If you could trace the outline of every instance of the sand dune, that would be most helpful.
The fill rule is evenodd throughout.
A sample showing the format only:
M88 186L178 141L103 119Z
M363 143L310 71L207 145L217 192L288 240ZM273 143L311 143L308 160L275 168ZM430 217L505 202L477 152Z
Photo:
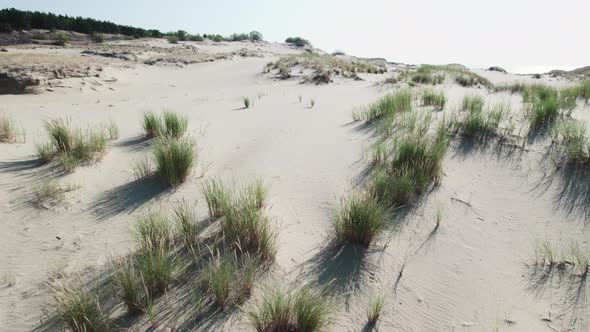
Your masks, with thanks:
M353 246L332 250L327 246L332 232L331 209L342 194L360 186L368 164L367 151L376 138L374 132L351 120L353 109L366 106L404 84L380 84L403 66L388 65L388 72L380 74L359 73L361 81L335 75L331 84L301 84L298 77L283 81L263 71L267 63L287 54L297 54L302 51L280 44L242 42L169 44L161 40L137 40L101 47L136 53L137 61L80 54L85 48L8 47L8 54L35 64L60 65L101 68L84 77L45 78L37 94L0 94L0 113L10 114L27 135L14 144L0 144L0 271L5 282L0 286L0 326L6 331L55 330L49 282L81 273L86 281L98 279L108 271L108 258L126 255L135 248L131 228L138 215L156 207L166 209L182 199L198 202L199 219L207 218L207 207L199 189L204 179L215 177L240 183L259 176L270 186L268 212L276 229L278 250L275 263L254 288L254 298L265 289L278 285L331 283L334 309L329 331L358 331L364 328L368 303L377 294L386 294L386 303L378 326L381 331L558 331L588 329L587 285L573 291L565 281L535 279L532 265L534 241L544 239L563 247L576 240L588 252L587 178L574 179L555 169L546 154L547 140L528 141L525 147L515 144L481 146L454 136L444 159L441 184L428 193L403 218L400 226L380 237L367 251ZM150 152L149 144L143 140L140 119L143 112L169 109L188 116L188 135L199 139L199 163L185 184L173 190L163 188L156 182L135 183L131 167L134 160ZM35 143L46 141L42 120L66 116L76 125L85 128L111 119L119 125L120 137L110 142L108 152L101 161L64 176L54 164L39 166L35 156ZM158 328L186 330L253 330L240 310L226 311L196 321L182 304L186 290L179 285L158 301ZM513 113L524 112L521 95L473 87L463 88L449 79L437 87L449 96L444 112L437 112L428 107L417 107L439 119L457 109L465 95L477 92L491 101L507 101ZM50 179L72 186L61 205L42 207L34 204L34 188ZM572 85L570 80L545 76L539 81L528 76L473 70L494 83L541 82L558 87ZM168 56L186 57L191 49L213 61L143 63L149 59L162 56L162 48L174 48ZM145 316L126 322L122 304L112 311L112 320L132 330L147 330L152 322ZM571 116L587 121L590 107L579 101ZM250 97L254 107L243 109L242 97ZM438 210L444 220L435 228ZM304 75L294 68L294 76Z

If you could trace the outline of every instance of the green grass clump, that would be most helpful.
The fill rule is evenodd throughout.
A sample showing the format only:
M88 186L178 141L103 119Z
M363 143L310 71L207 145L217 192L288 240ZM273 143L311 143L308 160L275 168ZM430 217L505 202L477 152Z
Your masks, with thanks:
M509 104L500 103L492 105L487 111L482 110L483 100L475 102L467 102L465 101L468 97L464 101L464 110L468 113L460 119L451 124L455 129L455 131L466 137L485 139L499 135L499 127L505 116L509 114ZM465 104L470 105L465 108Z
M426 89L422 91L420 96L421 100L421 104L424 106L433 106L439 110L443 110L447 100L445 93L442 91L435 91L430 89Z
M303 288L291 291L279 291L275 290L267 291L261 300L246 310L246 313L253 327L259 332L288 331L306 331L310 332L319 331L323 329L329 324L331 312L331 306L324 292L309 288Z
M208 208L209 218L221 218L224 214L224 207L228 205L231 196L229 192L226 188L222 181L216 178L206 179L201 186L202 193L205 198Z
M436 73L437 71L431 66L426 65L422 65L415 70L402 74L402 77L409 77L411 84L427 84L436 85L444 83L446 76L442 73Z
M339 205L334 211L334 228L336 237L339 241L362 245L368 247L372 241L386 225L387 219L387 211L374 196L364 193L352 193L342 199Z
M58 118L44 121L44 126L50 138L51 143L55 149L59 153L68 153L72 151L74 144L74 134L71 128L69 119Z
M400 90L398 91L387 95L378 100L377 102L371 105L364 111L356 113L355 118L356 118L369 123L374 121L393 116L398 113L411 111L413 108L413 96L411 90Z
M106 316L102 311L97 294L87 288L77 276L76 279L66 283L56 283L51 286L54 292L53 301L53 305L57 312L58 318L66 327L75 332L105 332L111 330Z
M8 115L4 114L0 114L0 142L4 142L11 143L16 141L16 126L14 120Z
M222 229L225 240L228 244L232 244L239 248L243 251L258 255L264 260L268 261L274 259L275 251L275 240L273 231L270 224L270 220L259 207L264 206L264 196L260 196L260 194L266 195L267 189L260 184L247 186L237 195L231 195L233 196L222 209L225 217L222 224Z
M160 211L150 211L140 216L137 220L135 226L134 233L136 241L139 245L141 253L151 253L160 252L170 247L172 240L172 231L170 222Z
M163 131L163 124L159 116L152 112L147 112L143 114L142 121L142 126L144 131L145 137L149 139L154 138L160 135Z
M506 91L510 91L512 94L517 93L521 93L529 86L525 83L521 82L514 82L516 83L494 85L494 91L497 92Z
M64 170L68 172L85 163L91 163L100 160L106 153L108 148L107 137L104 128L93 129L89 128L85 131L72 129L69 120L60 118L45 121L44 125L50 139L49 144L36 144L37 156L45 163L49 162L57 155Z
M175 187L185 182L191 172L193 167L196 162L197 154L195 147L195 143L189 139L176 139L163 137L158 139L155 144L153 150L157 174L163 185L171 187Z
M468 95L463 98L461 110L463 111L467 111L471 113L476 112L481 112L485 103L485 101L483 97L479 95Z
M381 170L374 175L372 186L373 195L387 207L402 206L414 203L419 195L425 191L430 185L439 183L442 160L448 146L448 140L444 122L437 129L434 135L424 135L417 132L411 132L395 138L391 144L392 148L390 153Z
M105 130L108 135L109 140L115 140L119 138L119 128L117 124L117 123L112 120L109 120L109 121L105 123Z
M175 112L165 111L161 117L152 112L147 112L143 114L142 121L142 125L145 137L149 139L162 136L177 139L183 136L186 132L188 128L188 120L186 116L183 116Z
M178 139L184 135L187 130L188 126L188 120L186 116L182 116L174 112L167 111L163 113L163 133L166 137L170 137Z

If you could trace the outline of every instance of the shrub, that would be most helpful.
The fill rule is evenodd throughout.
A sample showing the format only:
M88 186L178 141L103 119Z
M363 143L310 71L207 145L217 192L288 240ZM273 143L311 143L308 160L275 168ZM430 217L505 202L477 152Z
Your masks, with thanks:
M197 155L194 141L187 139L159 138L156 142L153 149L157 173L162 183L166 186L175 187L186 181L196 161Z
M260 32L256 31L253 31L249 33L249 39L253 41L261 41L263 40L263 36Z
M64 46L69 42L69 38L66 34L62 32L59 32L55 34L54 39L55 40L53 44L57 46Z
M211 179L208 179L204 181L201 187L201 190L206 201L208 208L208 213L211 218L218 218L224 216L224 207L228 205L230 198L230 194L221 180L215 178Z
M12 117L8 115L4 114L0 114L0 142L6 142L10 143L16 141L16 126L14 121Z
M176 33L178 40L182 41L186 41L188 35L186 31L182 30L178 30Z
M320 291L309 288L304 288L292 291L278 291L274 290L268 291L264 294L262 299L245 311L253 327L260 332L285 331L305 331L312 332L321 330L329 324L331 309L330 305L324 293Z
M244 108L246 109L250 108L251 102L250 98L246 97L243 97Z
M307 40L303 38L299 37L288 37L285 41L285 43L292 44L298 47L310 46L311 48L311 43Z
M151 112L147 112L143 114L142 120L143 122L142 124L144 132L146 138L153 138L159 136L163 131L163 125L161 120L155 113Z
M421 98L421 102L423 106L435 106L436 108L440 110L444 109L445 104L447 99L445 93L442 91L436 92L432 90L428 89L422 91Z
M102 43L104 42L104 38L102 34L98 33L94 33L90 35L90 38L93 43Z
M201 35L196 34L198 35L190 35L188 38L189 41L197 42L201 42L205 40L204 39Z
M334 211L334 228L336 237L339 241L362 245L368 247L376 235L385 227L387 218L387 212L375 198L376 197L362 193L353 193L341 199L340 205Z
M95 294L85 286L83 286L81 280L78 278L67 283L53 283L52 288L54 293L53 300L53 305L56 310L59 320L70 329L75 332L104 332L110 330L107 318L103 313L99 302L97 294Z
M178 44L179 38L175 35L171 35L167 37L168 42L172 44Z

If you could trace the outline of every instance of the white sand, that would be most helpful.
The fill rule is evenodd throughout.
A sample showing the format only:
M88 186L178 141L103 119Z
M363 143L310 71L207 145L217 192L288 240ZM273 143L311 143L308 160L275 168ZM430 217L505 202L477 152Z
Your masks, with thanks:
M296 80L278 82L262 74L263 66L277 55L295 52L281 45L226 44L222 46L196 43L197 48L210 52L229 52L248 46L265 54L264 58L235 58L180 67L114 64L105 66L100 78L68 79L63 81L68 87L36 95L0 95L0 111L9 112L27 132L26 143L0 145L0 273L16 277L16 286L0 285L0 330L26 331L39 328L45 312L51 312L51 294L45 284L60 273L100 273L110 256L125 255L134 246L129 227L140 212L155 206L167 207L180 199L199 200L200 212L205 217L206 210L198 189L202 174L240 182L259 175L271 186L271 214L278 231L278 256L269 280L261 281L257 286L294 281L318 281L322 283L335 277L338 294L332 331L359 331L363 328L369 299L380 292L388 295L380 327L381 331L486 331L507 329L525 331L588 329L588 309L568 308L563 287L545 286L542 292L531 292L524 263L531 260L535 239L547 239L564 246L574 239L587 248L586 207L580 193L562 196L563 183L557 178L549 187L536 187L542 179L543 147L532 144L522 155L465 149L455 140L445 159L443 183L404 220L404 226L389 239L381 239L365 256L362 264L355 264L360 252L346 252L332 259L325 259L325 246L330 230L330 206L345 192L355 186L366 164L361 152L370 144L371 133L360 131L351 121L352 108L369 104L388 91L373 86L386 75L365 75L366 81L337 79L335 83L319 86L297 84ZM200 140L199 166L187 183L174 191L163 191L157 186L133 186L132 161L150 150L142 141L139 120L142 111L172 109L189 115L189 133ZM41 120L59 116L68 117L80 127L112 119L120 126L121 138L112 142L106 158L94 165L77 169L72 175L60 176L49 166L36 166L33 143L45 141ZM68 194L67 205L47 210L29 204L34 186L50 178L81 187ZM229 318L201 328L234 331L249 328L238 311ZM447 83L450 110L471 90ZM510 100L514 110L521 109L521 97L502 93L491 96L497 100ZM495 82L516 81L522 77L480 71ZM444 219L438 232L429 237L435 223L437 206L442 206ZM242 110L242 96L250 96L254 101L254 109ZM590 108L580 106L574 116L588 112ZM169 44L158 41L147 41L163 48ZM312 98L317 102L313 109L306 108ZM571 210L567 203L581 199ZM144 329L141 321L133 328ZM116 82L104 81L114 76ZM183 322L166 322L178 326Z

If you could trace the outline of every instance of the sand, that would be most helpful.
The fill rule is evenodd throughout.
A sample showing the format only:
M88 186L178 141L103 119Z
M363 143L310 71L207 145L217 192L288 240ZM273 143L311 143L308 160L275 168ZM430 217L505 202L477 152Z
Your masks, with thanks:
M197 200L201 217L206 217L206 208L198 187L206 176L241 182L259 176L270 185L270 213L277 228L278 250L276 261L268 277L256 284L256 291L279 284L312 282L322 284L335 277L336 299L331 331L360 331L364 326L368 302L377 294L387 294L379 331L543 331L588 330L588 309L584 294L573 297L564 287L549 283L535 289L529 277L534 241L546 239L564 246L575 240L588 248L586 193L571 189L564 178L543 173L547 163L542 142L531 144L523 151L483 149L453 141L444 161L444 174L441 184L404 219L402 227L381 239L366 253L352 248L336 254L326 251L331 228L331 208L342 194L356 187L367 162L363 155L373 136L352 123L351 112L378 99L392 88L375 84L384 80L389 74L364 74L362 81L339 78L327 85L300 85L297 80L280 81L262 73L265 64L280 55L300 52L282 44L222 43L184 43L209 54L231 53L244 48L257 52L259 56L237 56L180 66L169 64L150 65L100 57L88 57L84 60L101 65L100 77L64 78L59 86L38 94L0 95L0 112L9 113L26 132L26 142L0 145L0 272L5 280L14 278L15 285L0 284L0 325L3 331L53 330L57 327L46 324L52 314L50 280L78 273L91 277L104 271L109 258L124 255L135 247L130 228L137 215L154 207L168 208L180 199ZM142 141L139 119L143 111L173 110L188 115L190 136L198 137L200 151L197 167L187 182L175 190L163 190L158 184L134 185L131 162L149 152L149 146ZM102 161L62 176L51 166L38 166L34 153L34 143L45 141L41 120L57 117L70 117L73 123L82 127L111 119L120 126L120 138L110 143L109 151ZM242 314L236 310L214 321L186 324L186 318L164 318L164 325L183 330L251 330ZM34 187L50 179L75 186L61 206L45 208L30 204ZM448 109L452 109L466 93L488 94L482 89L465 89L448 82L443 87L450 97ZM494 82L535 81L531 77L476 70ZM8 54L63 52L62 56L78 56L77 50L26 49L8 47ZM522 108L520 96L500 92L488 98L509 101L516 112ZM162 40L117 42L121 44L173 47ZM437 231L433 232L437 209L443 209L443 222ZM585 119L590 107L579 105L573 116ZM253 109L241 109L244 95L254 99ZM130 330L146 330L146 319L132 323ZM560 86L569 82L545 77L543 81ZM307 107L313 98L315 107Z

